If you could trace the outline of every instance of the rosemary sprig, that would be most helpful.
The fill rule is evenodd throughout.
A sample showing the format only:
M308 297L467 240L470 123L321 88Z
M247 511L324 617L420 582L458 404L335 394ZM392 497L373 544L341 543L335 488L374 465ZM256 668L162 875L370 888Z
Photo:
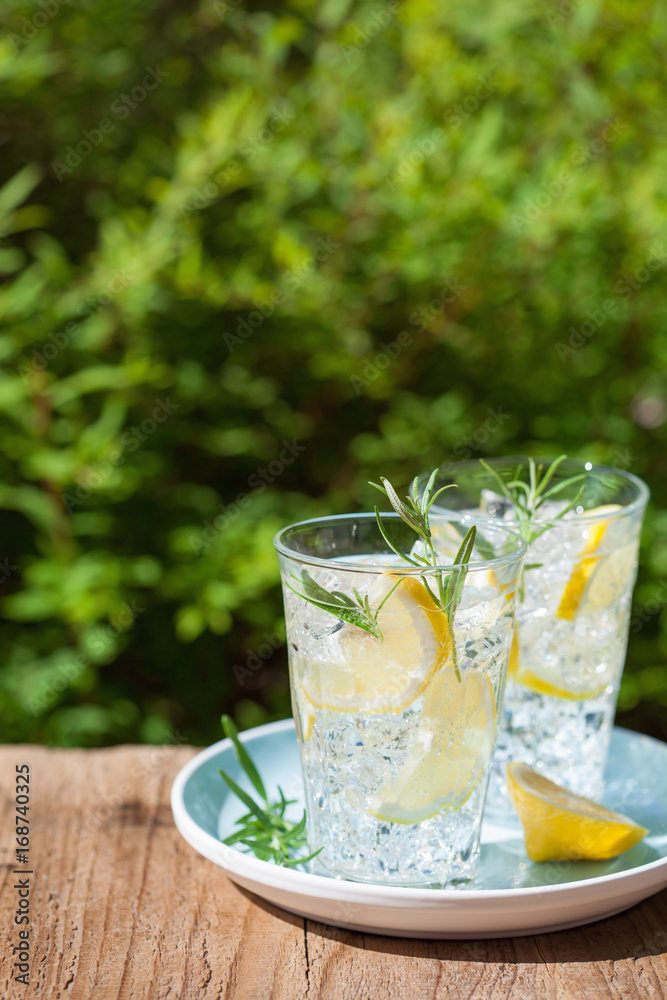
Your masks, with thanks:
M402 552L391 538L376 505L375 512L379 531L390 550L413 567L425 570L437 567L440 562L433 543L428 514L439 495L456 484L449 484L434 491L438 470L434 469L421 496L418 489L418 476L412 482L411 495L401 500L391 483L385 477L381 478L381 484L369 483L387 496L393 508L423 543L424 554ZM371 608L368 596L362 597L354 587L352 596L340 591L328 591L315 581L306 570L302 570L301 579L291 577L302 585L301 592L288 582L287 587L298 596L335 617L363 629L382 642L383 636L378 620L379 612L402 580L401 576L376 608ZM465 534L450 570L439 570L431 575L436 584L437 594L433 592L425 573L421 579L434 602L446 615L451 641L455 673L460 680L453 626L454 618L462 595L467 566L475 546L476 529L473 525Z
M377 639L382 640L383 636L377 621L379 612L389 597L400 583L400 578L376 609L372 609L367 594L362 598L357 589L353 588L354 600L350 595L340 591L328 591L317 583L304 568L301 575L301 582L304 593L299 592L287 581L287 585L291 591L310 603L342 620L361 628L370 633ZM294 575L292 579L299 580Z
M430 509L441 494L455 484L449 484L433 492L438 470L434 469L422 494L418 491L418 476L413 481L410 495L402 501L387 478L381 477L381 484L369 483L387 496L394 510L408 526L412 528L423 542L424 555L414 552L410 556L403 553L393 544L383 523L377 505L375 511L379 529L383 537L392 550L413 565L428 568L436 568L440 561L433 542L429 520ZM434 602L445 614L451 641L453 663L457 679L461 680L454 633L454 619L462 596L468 564L475 547L476 529L474 525L466 533L456 556L451 570L437 570L433 575L438 591L435 595L424 575L422 581Z
M243 803L249 811L235 822L241 828L223 840L226 845L241 843L262 860L271 861L285 867L295 867L306 863L319 854L322 848L302 857L293 857L292 853L307 843L305 831L306 821L306 810L298 822L294 823L286 819L284 814L287 807L297 800L286 799L281 788L278 788L280 801L272 802L268 799L264 784L248 752L239 739L237 727L228 715L223 715L221 721L224 734L232 740L237 759L262 801L260 805L222 769L217 769L227 786Z
M521 478L524 470L523 466L518 466L511 480L505 481L491 464L480 458L479 462L492 477L502 495L511 503L522 534L529 544L551 527L551 522L538 530L528 523L535 520L543 504L577 482L581 482L581 487L574 496L559 513L550 518L550 522L561 519L580 502L585 491L588 479L588 473L579 473L552 485L548 488L562 462L566 460L567 454L561 454L546 468L541 464L537 466L532 456L528 460L528 482Z

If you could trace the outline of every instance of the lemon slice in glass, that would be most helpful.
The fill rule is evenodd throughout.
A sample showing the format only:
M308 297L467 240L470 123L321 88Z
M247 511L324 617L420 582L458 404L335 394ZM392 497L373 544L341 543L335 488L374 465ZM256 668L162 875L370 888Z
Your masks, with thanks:
M515 626L509 661L508 676L521 685L539 694L570 700L584 700L601 694L614 679L617 671L617 664L610 662L606 664L604 670L598 672L594 669L582 669L580 665L569 674L544 663L533 663L529 665L524 663L520 648L517 628ZM572 662L576 664L577 649L572 650Z
M397 577L387 573L378 578L369 596L371 607L377 607L385 600L376 620L383 636L382 641L355 625L345 625L340 632L340 659L310 662L301 682L304 694L315 708L354 713L400 712L413 702L422 692L435 672L451 655L451 642L446 615L435 603L422 581L414 577L403 577L396 588Z
M590 526L588 539L565 587L556 614L557 618L573 620L578 610L590 579L596 569L601 558L597 553L609 525L609 520L600 520ZM611 514L621 509L619 504L611 504L598 507L586 512L588 516L598 516L602 514Z
M611 551L600 560L594 570L584 594L580 607L582 613L609 608L622 597L624 593L632 588L636 572L637 560L636 545L632 544Z
M605 860L616 856L638 843L649 831L626 816L609 810L550 781L524 764L515 763L507 766L507 777L510 796L523 825L527 855L535 862L569 860Z
M370 813L382 821L404 824L417 824L444 811L456 810L466 802L484 775L494 744L496 711L494 693L488 676L480 672L464 672L461 681L457 680L454 670L449 664L437 672L426 689L415 742L416 746L398 774L384 784L371 804Z

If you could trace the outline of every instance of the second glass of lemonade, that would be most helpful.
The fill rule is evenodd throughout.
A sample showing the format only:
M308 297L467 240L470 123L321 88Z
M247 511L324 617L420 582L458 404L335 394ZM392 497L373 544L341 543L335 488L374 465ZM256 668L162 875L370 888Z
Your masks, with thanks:
M473 877L479 852L480 826L514 626L514 605L525 544L517 533L499 524L486 531L487 555L483 560L476 553L464 569L443 559L442 565L417 570L388 547L373 514L359 513L304 522L284 529L276 537L283 584L293 706L306 796L309 851L321 850L310 868L335 877L386 884L439 886L464 884ZM415 536L396 514L386 514L383 523L400 551L414 551ZM447 615L439 598L454 577L461 583L455 613ZM451 515L452 530L459 539L470 526L470 520Z
M443 468L439 482L457 484L440 497L441 508L432 510L432 524L438 525L438 513L451 517L450 507L477 519L480 536L499 523L514 525L528 543L516 609L517 627L512 646L502 722L499 732L489 804L500 809L506 805L505 766L510 761L522 761L568 789L596 800L601 797L610 737L626 651L641 524L649 493L645 483L626 471L573 460L562 461L542 489L543 502L526 518L524 501L534 495L552 460L521 457L457 463ZM439 529L447 535L449 528L445 520Z

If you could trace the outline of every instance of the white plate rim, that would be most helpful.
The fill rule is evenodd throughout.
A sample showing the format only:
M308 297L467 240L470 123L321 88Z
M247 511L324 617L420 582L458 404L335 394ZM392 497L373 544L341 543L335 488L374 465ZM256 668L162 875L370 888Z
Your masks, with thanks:
M364 904L376 903L386 906L451 906L476 908L482 903L506 910L508 904L518 906L522 900L529 905L531 900L551 899L554 906L570 906L580 895L590 902L599 899L610 900L624 895L631 888L639 890L661 883L658 873L663 872L667 881L667 857L628 869L576 881L543 886L518 887L505 889L427 889L356 882L317 875L275 865L230 848L201 828L189 814L184 804L184 789L191 775L210 759L233 747L230 739L223 739L202 750L183 766L174 780L171 791L171 807L177 829L188 843L210 860L220 865L230 873L278 889L288 889L296 894ZM294 720L289 718L244 731L241 735L242 742L255 736L277 734L294 728ZM644 734L623 730L637 737L657 743ZM614 884L620 890L616 893L609 892Z

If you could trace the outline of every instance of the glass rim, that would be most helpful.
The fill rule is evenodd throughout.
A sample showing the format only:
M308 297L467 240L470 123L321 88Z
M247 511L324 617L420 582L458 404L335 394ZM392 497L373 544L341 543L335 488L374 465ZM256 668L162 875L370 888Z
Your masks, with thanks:
M632 484L637 489L637 496L628 505L623 505L617 511L594 514L590 511L581 513L575 513L567 517L567 523L582 522L595 524L599 521L613 521L633 514L645 508L651 496L650 488L644 481L634 474L616 467L574 458L566 458L562 464L572 463L582 467L586 471L614 474ZM496 456L483 459L490 465L525 463L531 457L537 463L552 463L557 456ZM564 518L551 519L503 520L501 523L513 528L524 525L543 525L549 523L566 523ZM478 459L469 459L439 467L448 467L453 477L455 470L469 468L479 469L488 476ZM495 524L500 519L481 513L474 516L483 522ZM432 509L440 511L453 509L440 506L436 503ZM430 473L422 473L418 479L427 481Z
M334 568L345 572L376 573L398 570L402 576L421 576L443 571L450 572L462 564L451 563L434 566L414 567L409 564L404 568L400 566L390 566L386 563L368 563L356 565L346 562L342 559L326 558L305 554L288 548L283 539L286 533L301 528L312 528L323 527L327 524L366 519L377 525L375 512L360 512L311 518L285 526L276 533L273 540L274 547L278 553L296 562L324 568ZM488 569L495 569L515 561L520 561L527 552L527 543L513 525L501 524L495 526L501 533L506 535L517 544L513 551L490 559L469 561L466 566L469 571L482 571ZM471 527L474 522L471 514L449 518L460 523L469 522ZM382 513L381 517L403 522L398 513L391 511Z

